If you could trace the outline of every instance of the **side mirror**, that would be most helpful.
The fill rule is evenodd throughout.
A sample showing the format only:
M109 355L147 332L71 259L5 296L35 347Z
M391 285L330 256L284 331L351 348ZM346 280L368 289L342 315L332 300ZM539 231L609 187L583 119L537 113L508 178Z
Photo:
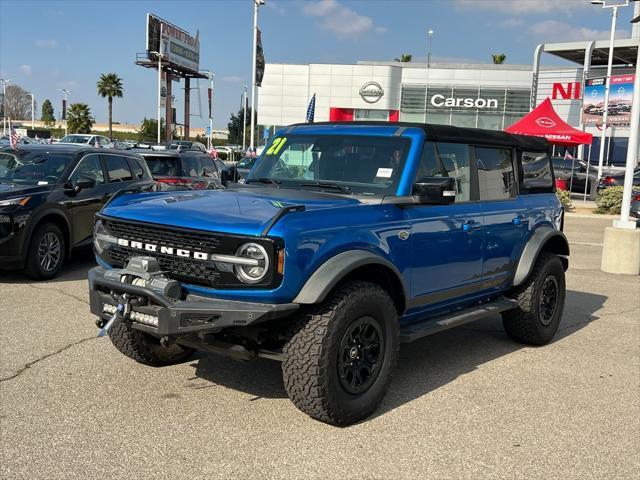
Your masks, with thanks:
M449 177L424 177L414 182L412 194L418 198L420 204L449 204L454 202L456 193L456 182L455 178Z
M75 192L79 192L84 189L93 188L96 184L96 180L90 177L85 176L81 176L73 185L73 190L74 188Z
M225 170L220 170L220 179L222 184L226 186L229 180L229 176L227 171Z

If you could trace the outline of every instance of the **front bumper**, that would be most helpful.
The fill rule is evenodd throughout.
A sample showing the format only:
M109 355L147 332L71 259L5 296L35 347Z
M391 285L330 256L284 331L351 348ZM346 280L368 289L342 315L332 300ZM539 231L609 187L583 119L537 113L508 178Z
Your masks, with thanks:
M90 306L91 312L104 320L108 320L113 314L113 307L118 307L124 294L128 294L128 298L141 298L145 300L144 305L136 305L131 301L129 309L125 309L127 320L131 321L133 327L159 337L189 335L202 332L214 333L229 327L244 327L279 318L287 317L297 310L300 305L291 303L283 304L270 304L225 300L188 294L184 300L176 300L165 296L149 288L116 281L105 277L106 270L101 267L94 267L89 272Z

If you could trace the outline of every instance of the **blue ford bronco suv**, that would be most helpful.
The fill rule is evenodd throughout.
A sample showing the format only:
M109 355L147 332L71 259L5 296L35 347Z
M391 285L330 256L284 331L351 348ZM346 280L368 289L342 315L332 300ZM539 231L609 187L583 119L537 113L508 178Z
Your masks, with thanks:
M93 238L98 264L89 274L91 309L117 349L138 362L157 366L183 361L196 350L226 354L242 360L264 357L281 361L285 389L295 405L310 417L335 425L348 425L367 417L377 408L389 386L401 343L500 313L507 335L519 342L534 345L548 344L557 330L564 306L569 247L562 230L564 210L554 194L554 178L546 140L498 132L435 125L367 122L302 124L279 129L250 172L244 185L213 191L157 192L116 196L97 216Z

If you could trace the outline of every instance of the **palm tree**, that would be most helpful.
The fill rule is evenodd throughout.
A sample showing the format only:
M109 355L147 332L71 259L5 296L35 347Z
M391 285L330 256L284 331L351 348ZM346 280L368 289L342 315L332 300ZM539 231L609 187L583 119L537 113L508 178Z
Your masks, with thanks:
M80 103L76 103L70 105L67 111L67 126L69 133L77 133L86 134L90 133L93 125L93 121L90 110L87 104Z
M98 94L104 98L108 97L108 113L109 133L109 137L112 138L112 109L113 97L117 97L121 98L123 95L123 91L122 80L114 73L103 74L100 75L100 79L97 83Z
M506 54L502 53L498 54L492 54L492 59L494 64L502 64L505 62L506 58Z
M412 60L412 55L410 54L403 54L405 53L401 54L400 58L394 58L394 61L399 62L405 63L413 61Z

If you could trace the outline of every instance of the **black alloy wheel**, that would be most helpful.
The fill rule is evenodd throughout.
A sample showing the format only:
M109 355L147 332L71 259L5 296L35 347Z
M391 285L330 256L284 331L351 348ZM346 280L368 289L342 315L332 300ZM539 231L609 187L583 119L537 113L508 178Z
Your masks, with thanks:
M557 308L559 295L559 290L557 281L554 275L548 275L545 279L543 284L539 303L540 321L544 326L548 326L552 322Z
M378 376L380 369L380 361L384 356L384 337L378 321L374 317L366 316L358 319L349 327L343 336L339 349L338 368L338 373L341 385L348 393L359 394L367 390Z

